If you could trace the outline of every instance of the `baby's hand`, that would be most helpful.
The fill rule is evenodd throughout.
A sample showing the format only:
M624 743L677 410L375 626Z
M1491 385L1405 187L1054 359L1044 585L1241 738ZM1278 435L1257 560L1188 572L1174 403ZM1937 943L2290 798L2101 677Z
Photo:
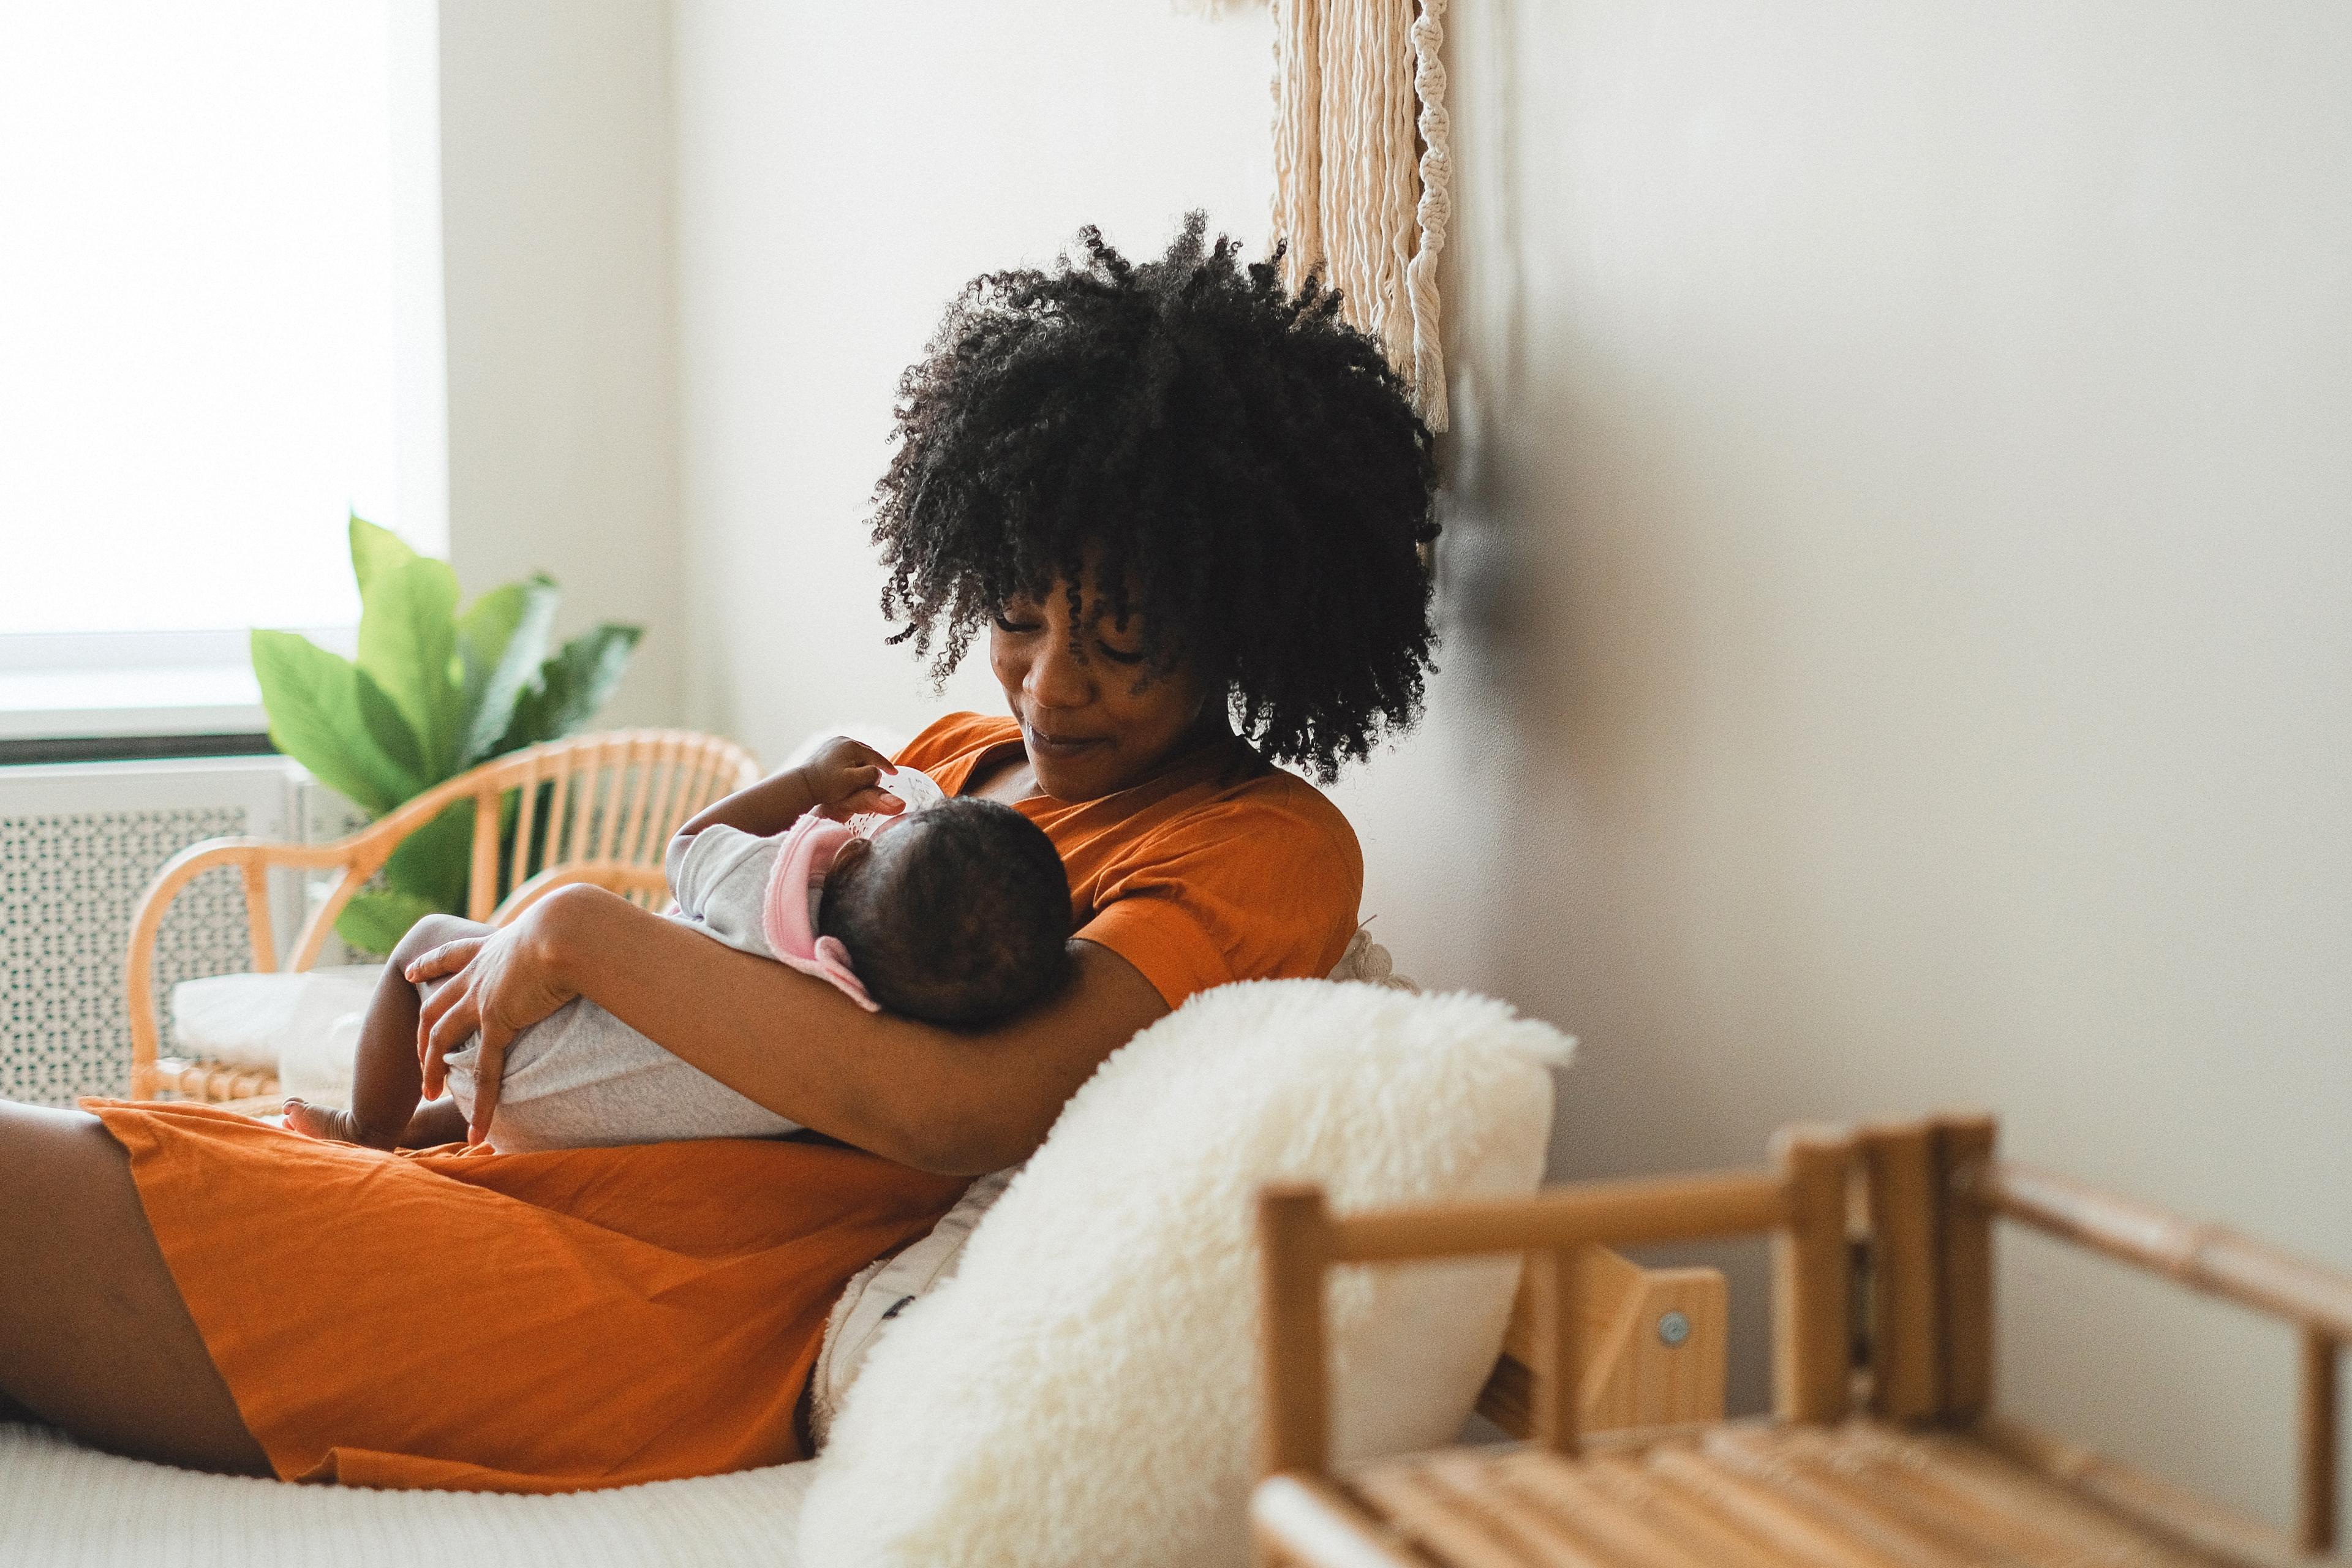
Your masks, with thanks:
M864 743L846 737L837 737L824 743L799 770L816 811L829 818L841 821L860 814L893 815L903 809L904 802L878 785L881 777L897 770L887 757Z

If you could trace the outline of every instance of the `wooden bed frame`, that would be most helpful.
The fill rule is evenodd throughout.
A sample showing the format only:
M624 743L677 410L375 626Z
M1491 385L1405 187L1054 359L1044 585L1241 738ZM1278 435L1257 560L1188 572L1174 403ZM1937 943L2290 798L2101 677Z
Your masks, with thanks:
M1994 1158L1994 1123L1981 1116L1863 1130L1791 1129L1780 1136L1774 1170L1569 1186L1528 1198L1331 1216L1317 1188L1272 1188L1261 1196L1265 1415L1253 1523L1264 1563L1342 1568L1734 1563L1878 1564L2118 1563L2273 1567L2331 1559L2336 1539L2338 1359L2352 1332L2352 1279L2247 1239ZM2019 1223L2294 1324L2301 1333L2300 1503L2294 1539L1992 1411L1994 1219ZM1533 1445L1406 1457L1334 1474L1329 1459L1321 1287L1330 1266L1496 1253L1529 1253L1530 1298L1514 1358L1533 1374L1517 1431ZM1591 1438L1586 1368L1616 1369L1587 1353L1597 1247L1757 1233L1774 1236L1774 1417Z

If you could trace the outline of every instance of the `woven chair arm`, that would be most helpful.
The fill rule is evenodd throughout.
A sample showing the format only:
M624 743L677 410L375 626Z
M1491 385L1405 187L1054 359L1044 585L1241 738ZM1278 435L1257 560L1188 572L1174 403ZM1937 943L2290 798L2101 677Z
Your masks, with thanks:
M240 873L247 908L253 965L257 972L275 972L278 959L268 876L272 868L315 869L348 866L353 858L357 839L331 845L306 845L231 836L200 841L173 856L159 871L134 908L128 944L125 976L127 1012L131 1039L131 1091L135 1099L152 1095L160 1040L160 1009L152 981L160 927L173 902L193 880L211 870L234 868ZM297 952L293 968L307 969L316 957L315 945L309 952Z
M595 886L650 908L667 901L668 885L663 867L606 860L573 863L544 870L516 888L493 915L490 923L502 927L512 922L543 898L561 888L583 884Z

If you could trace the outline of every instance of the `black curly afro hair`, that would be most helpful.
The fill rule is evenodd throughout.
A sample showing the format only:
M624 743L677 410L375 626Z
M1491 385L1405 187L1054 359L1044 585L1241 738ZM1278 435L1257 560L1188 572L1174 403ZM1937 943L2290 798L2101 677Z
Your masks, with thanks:
M1311 279L1294 296L1272 262L1242 266L1228 237L1205 243L1205 217L1192 214L1161 259L1134 265L1089 227L1052 272L1024 268L980 277L954 302L924 357L901 378L893 459L877 487L872 532L889 571L882 607L943 679L1006 603L1066 586L1076 619L1080 582L1099 584L1097 609L1118 625L1140 616L1148 672L1187 663L1226 691L1235 729L1264 754L1330 781L1344 760L1364 758L1384 730L1403 730L1416 718L1433 643L1422 547L1436 537L1432 438L1374 340L1338 318L1339 296Z

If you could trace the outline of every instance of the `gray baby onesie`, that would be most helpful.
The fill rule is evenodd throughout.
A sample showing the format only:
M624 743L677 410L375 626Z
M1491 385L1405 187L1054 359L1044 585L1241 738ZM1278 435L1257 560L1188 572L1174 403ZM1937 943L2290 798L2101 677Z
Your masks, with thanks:
M509 1046L488 1141L500 1153L702 1138L773 1136L798 1131L799 1124L774 1114L682 1060L583 996L518 1033ZM672 840L665 865L677 911L668 916L740 951L773 960L763 932L761 909L782 837L760 837L723 826ZM478 1039L447 1058L447 1092L469 1118L473 1111Z

